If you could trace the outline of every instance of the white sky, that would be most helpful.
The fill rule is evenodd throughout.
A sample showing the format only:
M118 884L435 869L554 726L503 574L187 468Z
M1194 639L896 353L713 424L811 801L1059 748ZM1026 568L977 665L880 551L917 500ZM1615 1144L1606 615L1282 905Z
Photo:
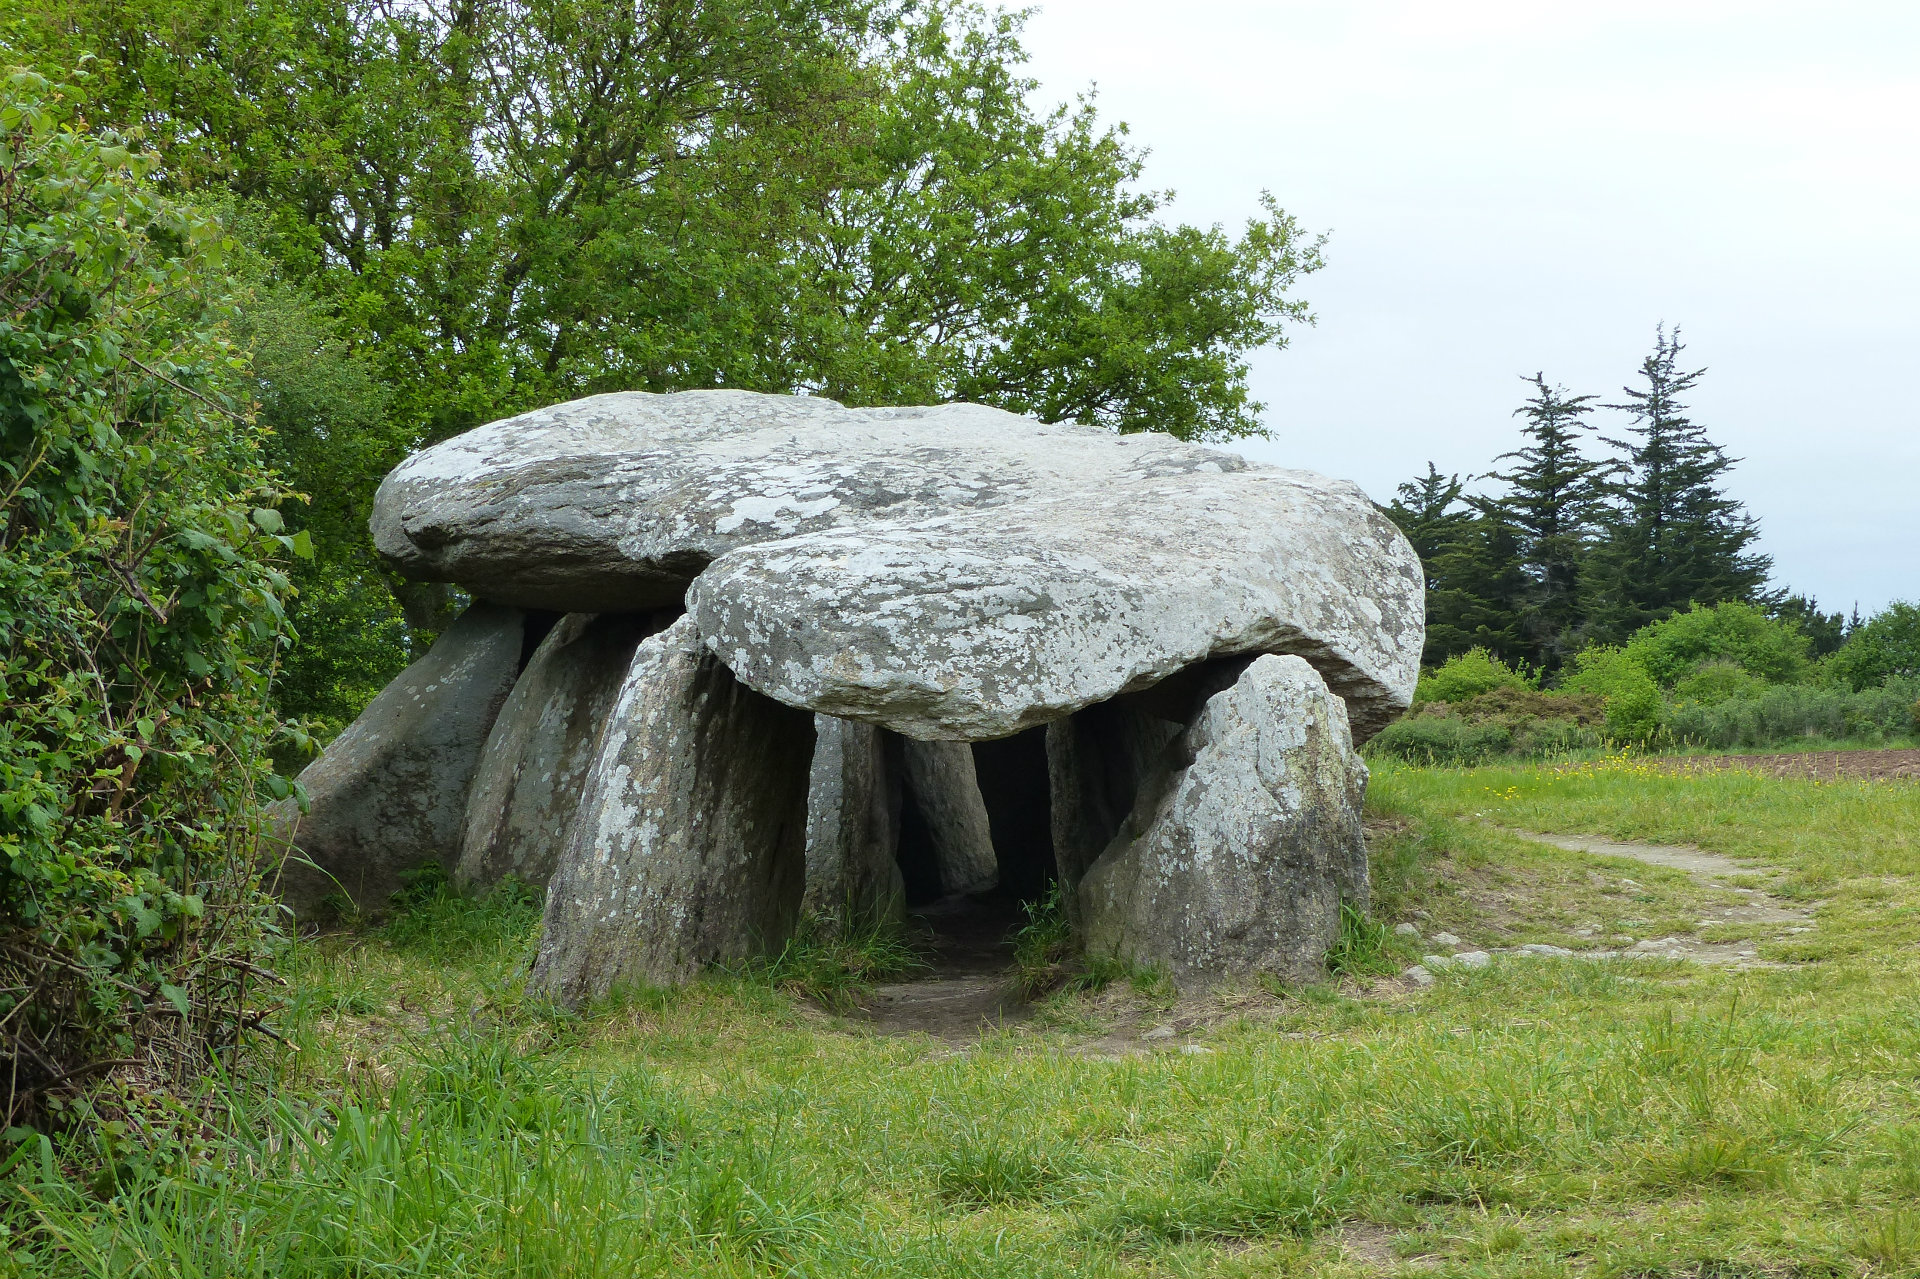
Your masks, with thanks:
M1331 231L1327 267L1301 288L1320 319L1286 350L1257 357L1252 378L1275 438L1246 448L1250 456L1354 479L1381 501L1431 459L1445 471L1481 471L1514 442L1522 375L1534 372L1614 401L1663 322L1682 324L1692 364L1710 369L1693 402L1696 418L1739 459L1729 488L1759 516L1779 581L1816 594L1829 610L1920 596L1920 197L1920 3L1892 2L1383 0L1044 0L1025 32L1043 98L1056 102L1097 85L1102 118L1128 122L1134 143L1151 148L1146 184L1178 191L1170 217L1239 226L1265 187L1310 229Z

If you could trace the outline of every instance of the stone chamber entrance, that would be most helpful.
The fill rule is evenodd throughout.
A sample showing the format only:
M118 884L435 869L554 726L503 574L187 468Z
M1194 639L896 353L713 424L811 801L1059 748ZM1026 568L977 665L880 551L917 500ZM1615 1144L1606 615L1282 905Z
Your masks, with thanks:
M1025 1018L1028 1003L1013 973L1014 935L1053 891L1057 880L1045 727L1041 725L1007 738L965 745L991 851L992 882L954 883L953 831L940 829L959 807L950 795L926 794L924 775L909 767L902 787L896 860L904 889L908 927L930 968L910 980L878 987L867 1011L874 1022L892 1031L918 1031L945 1037L971 1037L984 1027ZM947 781L966 786L964 767Z

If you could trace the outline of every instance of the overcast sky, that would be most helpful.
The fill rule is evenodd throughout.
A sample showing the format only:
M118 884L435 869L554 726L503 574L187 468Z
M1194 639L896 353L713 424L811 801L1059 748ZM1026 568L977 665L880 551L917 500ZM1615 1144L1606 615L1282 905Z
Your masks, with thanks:
M1841 609L1920 595L1920 114L1920 3L1615 0L1599 3L1406 0L1046 0L1025 33L1043 97L1055 102L1097 85L1102 116L1130 124L1134 142L1150 148L1147 185L1177 190L1173 218L1240 225L1267 188L1309 228L1331 232L1327 267L1301 287L1319 318L1284 351L1257 356L1252 381L1274 435L1249 455L1354 479L1381 501L1431 459L1445 471L1480 472L1514 442L1522 375L1543 369L1549 378L1614 401L1664 322L1683 326L1691 362L1710 369L1694 400L1695 416L1737 458L1730 489L1759 516L1778 579Z

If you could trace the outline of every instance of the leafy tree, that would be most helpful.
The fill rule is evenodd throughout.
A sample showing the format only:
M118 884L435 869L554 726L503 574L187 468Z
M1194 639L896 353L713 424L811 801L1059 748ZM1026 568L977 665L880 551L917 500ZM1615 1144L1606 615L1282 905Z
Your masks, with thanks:
M1705 370L1685 372L1678 363L1684 344L1663 330L1657 334L1655 350L1641 364L1644 388L1626 387L1627 403L1607 406L1628 412L1633 418L1625 439L1607 439L1624 454L1618 480L1608 484L1613 503L1604 540L1595 557L1596 586L1593 612L1602 632L1622 637L1689 605L1756 600L1770 568L1770 558L1749 549L1758 534L1757 521L1721 490L1722 481L1735 462L1707 438L1704 428L1689 419L1683 399L1697 384Z
M244 414L235 350L218 335L228 319L219 262L229 247L214 224L157 193L150 178L155 159L112 132L93 132L66 118L67 87L17 69L0 84L0 640L0 1064L8 1081L6 1123L36 1116L53 1095L133 1061L147 1077L191 1074L243 1032L268 915L252 863L258 793L286 793L267 760L276 725L267 700L273 658L289 637L280 603L289 585L272 562L308 544L285 530L256 424Z
M1829 659L1834 670L1844 682L1857 691L1879 686L1890 679L1920 675L1920 603L1896 602L1852 631L1843 646Z
M298 476L306 491L283 508L289 527L307 533L317 553L287 570L296 591L286 608L301 641L287 653L275 683L277 701L313 721L308 727L324 738L338 731L407 663L421 636L408 626L399 601L424 594L415 583L392 585L366 534L370 495L360 478L386 471L405 454L407 439L386 415L389 394L374 376L364 353L350 348L340 337L340 325L298 287L273 278L257 255L239 254L235 337L249 359L247 390L256 402L268 462L282 475ZM438 613L430 604L414 621L430 630Z
M334 374L282 360L261 395L292 485L316 499L307 517L322 547L306 604L385 644L383 663L348 645L337 674L388 669L416 639L373 602L365 534L343 517L364 509L381 474L410 448L523 408L608 389L671 390L715 386L822 393L854 404L974 399L1042 417L1202 438L1256 433L1260 408L1246 392L1246 356L1308 316L1289 290L1320 264L1319 244L1271 201L1238 232L1165 223L1166 197L1140 188L1141 155L1087 103L1036 113L1015 18L941 0L431 0L400 6L372 0L21 0L20 38L44 56L99 54L88 112L148 130L174 189L235 199L239 222L270 263L249 333L264 368L302 343L338 374L361 369L384 389L376 416L358 391L305 435L292 384ZM325 692L319 666L305 661L288 686L291 709L337 719L361 694L351 682ZM433 630L446 596L415 592L402 601L409 624Z
M1616 645L1593 645L1577 654L1571 671L1561 686L1567 692L1598 696L1603 702L1607 735L1618 743L1640 745L1654 740L1665 726L1668 710L1660 688L1643 666Z
M1490 475L1507 487L1497 501L1497 516L1517 533L1519 566L1527 581L1519 623L1532 663L1549 672L1558 669L1576 645L1585 617L1583 568L1601 511L1606 464L1586 458L1580 450L1580 437L1593 429L1586 419L1593 396L1574 396L1537 373L1529 380L1535 392L1515 414L1522 417L1525 445L1496 459L1513 462L1510 468Z

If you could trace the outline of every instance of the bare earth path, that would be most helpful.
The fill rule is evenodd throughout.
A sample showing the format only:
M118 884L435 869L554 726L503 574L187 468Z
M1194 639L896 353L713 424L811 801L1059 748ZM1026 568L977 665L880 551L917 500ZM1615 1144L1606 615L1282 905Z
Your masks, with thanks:
M1033 1013L1013 974L1011 934L1025 918L1016 903L994 899L949 898L917 911L912 920L928 935L930 971L924 978L877 986L861 1010L865 1018L886 1034L922 1033L941 1039L967 1041L978 1038L981 1032L1026 1019Z
M1809 931L1814 927L1811 908L1787 904L1762 889L1727 884L1727 878L1779 875L1777 868L1743 865L1731 858L1694 848L1608 840L1595 837L1557 835L1515 830L1514 835L1571 851L1633 860L1685 872L1705 887L1737 895L1738 902L1720 909L1697 923L1699 928L1741 924L1794 925L1793 931ZM1757 954L1749 941L1710 942L1699 939L1698 933L1639 941L1625 953L1648 954L1707 963L1759 966Z

